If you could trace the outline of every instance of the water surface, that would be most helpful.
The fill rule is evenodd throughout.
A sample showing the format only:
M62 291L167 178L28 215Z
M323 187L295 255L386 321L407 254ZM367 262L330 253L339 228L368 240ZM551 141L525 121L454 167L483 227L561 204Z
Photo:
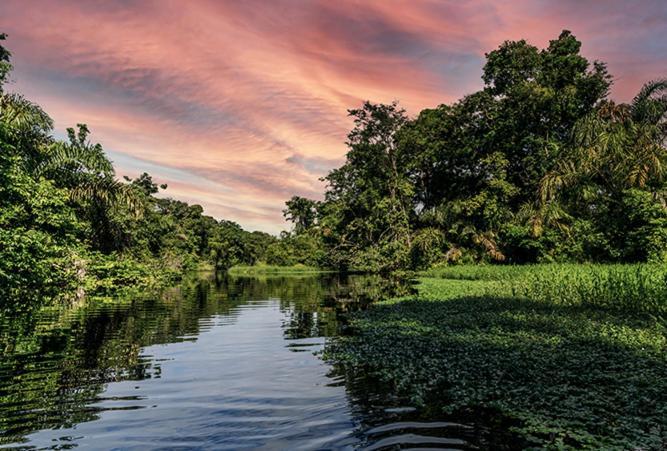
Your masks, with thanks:
M3 322L0 337L0 446L59 450L77 446L83 449L332 449L474 448L484 444L477 429L420 412L393 397L390 389L340 375L317 355L327 339L345 332L346 311L362 308L369 301L389 292L385 282L378 278L329 275L302 277L236 278L205 275L157 295L92 302L73 308L55 310Z

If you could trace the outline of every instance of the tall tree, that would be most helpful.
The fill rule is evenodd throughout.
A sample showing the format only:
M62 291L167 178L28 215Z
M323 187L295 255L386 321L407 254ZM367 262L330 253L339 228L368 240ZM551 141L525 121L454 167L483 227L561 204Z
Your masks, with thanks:
M308 230L316 224L318 212L318 202L313 200L298 196L294 196L286 202L286 207L283 211L283 214L286 219L294 224L294 229L297 234Z
M367 102L360 109L350 110L349 114L353 117L355 126L348 136L347 144L349 149L346 162L342 167L330 172L324 179L327 183L326 206L323 211L324 216L322 221L326 238L336 251L349 256L357 256L356 261L348 261L344 258L338 263L342 266L366 266L380 270L400 267L405 264L411 240L409 225L411 214L412 185L407 176L406 157L398 146L398 133L407 120L405 112L396 102L386 105Z

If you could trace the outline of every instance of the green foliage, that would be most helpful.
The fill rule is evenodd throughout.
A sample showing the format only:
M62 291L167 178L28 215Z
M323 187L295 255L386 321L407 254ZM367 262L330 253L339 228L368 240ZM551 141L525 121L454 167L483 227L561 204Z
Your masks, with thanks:
M522 297L537 301L571 307L580 306L637 313L643 312L654 314L667 315L667 270L661 264L608 265L553 264L547 265L512 265L500 266L488 265L435 267L423 273L424 277L452 280L483 281L490 287L490 291L476 294L492 295L497 294Z
M10 61L11 53L7 49L0 45L0 95L3 91L3 85L6 81L12 67ZM7 36L5 33L0 33L0 41L6 40Z
M0 228L0 312L4 313L33 310L46 303L62 299L65 295L73 293L79 281L77 275L76 262L69 249L57 244L49 234L38 230L27 230L20 227L10 229Z
M78 280L75 255L76 249L74 237L83 227L67 204L67 192L57 188L48 180L31 178L22 170L19 158L3 153L0 157L0 310L29 309L54 299L61 299L64 293L72 292Z
M356 334L335 339L326 349L326 357L355 375L381 381L410 402L453 413L480 417L484 413L515 420L513 430L526 439L528 446L553 449L661 449L667 441L667 383L664 375L667 370L667 272L663 266L632 265L592 266L581 265L507 266L451 266L431 270L419 285L419 295L386 302L354 316L351 324Z
M286 202L286 207L283 211L285 218L295 224L295 233L301 233L311 228L316 224L317 218L317 212L318 202L298 196L294 196Z
M612 79L603 62L588 60L580 54L581 44L569 31L564 31L542 51L523 40L506 42L488 54L483 73L484 88L450 105L425 110L410 120L395 102L387 105L366 103L350 113L356 123L349 135L346 163L323 178L327 185L324 202L299 205L306 200L294 197L284 212L297 223L297 234L307 229L321 236L329 267L380 272L408 268L425 268L432 264L463 261L521 263L560 261L600 262L653 261L664 259L667 244L665 239L667 140L667 82L659 80L646 84L630 105L616 104L607 98Z
M87 296L96 298L115 297L143 292L147 289L163 287L179 278L181 274L173 268L168 260L163 260L158 263L151 261L143 262L125 255L113 254L107 255L99 252L95 252L87 255L85 266L82 267L82 271L85 276L84 285Z
M407 157L398 146L398 132L407 120L405 113L396 103L388 105L377 105L366 102L362 108L348 112L354 119L355 126L348 136L349 151L345 165L333 171L324 179L328 185L324 204L319 209L321 218L319 226L325 246L332 251L331 265L342 269L383 271L403 267L407 262L411 241L409 230L411 186L404 170L404 161Z
M320 240L318 236L312 233L283 233L280 240L276 240L267 247L264 262L270 265L285 266L291 266L299 264L316 267L322 266L325 258Z
M246 232L237 224L204 215L202 207L156 196L167 185L158 185L147 172L134 179L118 180L111 162L100 145L90 141L90 131L84 123L67 130L67 140L61 141L52 137L53 121L41 108L20 95L0 90L0 308L5 314L35 308L56 301L74 300L84 295L106 296L129 287L140 288L160 285L204 261L219 270L238 264L250 264L266 260L266 251L277 239L267 234ZM0 89L10 73L9 52L0 45ZM307 251L312 262L312 244L294 258L304 261Z

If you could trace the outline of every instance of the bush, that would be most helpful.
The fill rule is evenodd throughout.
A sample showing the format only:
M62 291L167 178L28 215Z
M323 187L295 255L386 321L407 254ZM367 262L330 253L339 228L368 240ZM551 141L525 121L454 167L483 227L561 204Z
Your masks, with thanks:
M21 228L0 229L0 310L16 312L28 309L57 300L65 300L73 296L78 283L77 270L74 257L67 248L57 244L49 234L36 230L28 230Z

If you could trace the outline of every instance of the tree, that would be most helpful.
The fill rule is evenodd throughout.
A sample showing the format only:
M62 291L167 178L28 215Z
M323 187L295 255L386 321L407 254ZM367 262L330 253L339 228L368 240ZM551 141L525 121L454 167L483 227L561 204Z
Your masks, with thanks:
M605 249L600 251L604 259L640 261L649 258L661 258L662 251L658 251L664 233L658 230L665 226L662 217L667 217L666 201L667 129L664 122L667 117L667 81L654 81L646 84L630 104L616 104L610 101L580 120L573 129L572 142L555 169L544 176L540 188L542 208L554 203L562 205L568 213L565 219L586 218L604 237ZM637 237L639 229L645 237L653 235L653 239ZM642 220L641 211L645 216Z
M70 294L78 280L76 271L77 235L83 228L68 203L68 192L47 179L35 176L30 171L31 165L27 163L37 157L51 141L49 134L52 127L52 121L41 108L18 95L7 93L2 88L11 67L9 60L10 53L0 45L0 313L33 309L53 299L64 297L63 293ZM5 35L0 33L0 41L5 39Z
M3 86L7 79L8 75L11 71L12 68L10 58L11 60L11 54L4 46L0 45L0 94L4 93L3 92ZM0 33L0 41L6 40L7 36L5 33Z
M592 64L579 54L581 43L566 29L543 50L539 51L524 41L505 42L499 49L488 53L483 78L486 84L485 89L495 97L492 128L484 131L486 138L484 146L489 151L501 151L510 163L508 170L510 182L519 189L514 203L518 207L522 200L533 197L543 176L553 168L561 150L569 140L572 128L581 118L593 112L608 94L611 80L604 64L596 61Z
M160 184L154 183L151 175L145 172L138 177L134 180L127 176L122 177L131 184L136 187L147 196L150 196L159 192L159 189L166 190L168 186L167 184Z
M333 248L333 253L344 258L334 263L341 267L353 266L359 269L366 267L382 270L401 267L407 261L411 238L409 228L411 209L412 186L408 180L404 155L398 145L398 132L407 120L404 110L395 103L385 105L366 102L360 109L350 110L349 114L354 118L355 128L349 133L347 144L349 148L346 162L342 167L330 172L324 179L327 183L327 189L321 224L326 242Z
M308 230L316 224L318 211L318 202L313 200L298 196L294 196L286 202L286 207L283 211L283 214L286 219L294 224L295 231L297 234Z
M517 263L559 259L619 260L624 258L643 259L650 258L636 251L637 243L647 241L621 234L621 226L603 218L619 218L631 204L646 214L646 220L632 219L637 228L656 238L662 234L649 232L647 227L660 227L659 211L647 205L645 196L627 191L635 188L649 192L656 202L664 204L664 98L665 82L656 82L646 86L631 105L618 107L607 98L612 80L603 62L588 60L580 54L581 44L567 29L542 50L523 41L507 41L488 54L482 76L484 88L452 104L422 111L415 119L408 119L396 104L378 106L367 102L359 109L349 111L356 125L349 135L346 163L328 174L325 201L319 205L319 231L333 266L361 269L384 270L458 259L502 261Z

